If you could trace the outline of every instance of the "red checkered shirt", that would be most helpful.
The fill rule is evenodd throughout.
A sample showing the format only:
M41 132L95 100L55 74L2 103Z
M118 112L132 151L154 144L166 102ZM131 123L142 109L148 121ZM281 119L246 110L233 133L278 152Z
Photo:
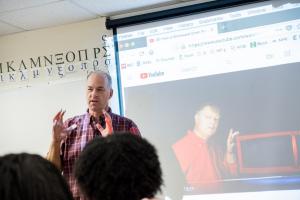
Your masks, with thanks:
M74 165L80 153L88 142L90 141L98 135L101 136L100 132L98 130L95 125L95 121L94 121L92 116L88 113L68 119L65 123L65 127L69 127L74 124L77 125L76 129L71 132L66 139L61 145L61 152L62 170L63 174L67 181L73 194L74 200L83 200L84 198L79 192L78 186L76 181L73 175L73 171ZM111 117L114 132L129 132L135 135L141 136L139 130L136 124L131 120L125 117L112 113L110 107L107 111Z

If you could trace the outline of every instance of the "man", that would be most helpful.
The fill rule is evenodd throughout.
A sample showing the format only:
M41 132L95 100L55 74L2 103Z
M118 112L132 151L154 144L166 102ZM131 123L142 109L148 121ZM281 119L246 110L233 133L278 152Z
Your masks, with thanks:
M105 137L113 132L129 132L132 134L140 136L140 133L135 123L129 119L112 113L111 109L108 105L108 103L113 94L112 85L112 81L110 75L104 72L96 71L89 74L87 82L87 89L86 96L88 104L88 109L85 114L68 119L67 121L63 123L63 116L65 111L58 112L54 118L52 140L49 151L47 155L47 159L54 163L62 171L64 176L67 180L73 194L74 199L80 199L80 196L78 188L72 172L75 163L80 153L88 142L98 136Z
M143 200L155 198L156 193L161 190L162 181L162 173L158 156L155 147L146 140L128 133L110 135L104 138L99 137L88 144L81 154L75 166L75 176L82 191L86 196L88 200Z
M226 171L232 174L236 174L236 162L234 152L234 139L239 132L235 132L231 129L228 135L225 155L220 156L220 152L213 146L210 140L216 133L219 123L220 114L218 108L212 105L206 105L195 114L195 122L194 129L190 131L181 139L172 146L173 150L179 162L181 169L185 175L188 186L192 186L194 188L204 192L215 192L220 190L219 180L222 179L222 172Z
M18 154L8 154L0 157L0 200L20 200L24 199L33 200L73 200L72 195L66 182L62 176L59 170L50 162L39 155L24 153Z

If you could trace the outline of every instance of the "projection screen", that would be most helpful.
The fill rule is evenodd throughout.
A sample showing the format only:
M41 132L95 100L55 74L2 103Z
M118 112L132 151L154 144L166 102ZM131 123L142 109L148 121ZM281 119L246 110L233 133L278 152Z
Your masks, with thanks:
M119 79L123 113L137 123L143 136L153 143L157 148L163 169L164 181L163 195L168 199L290 199L300 199L300 95L299 91L300 81L300 1L265 1L262 2L204 12L182 17L117 28ZM217 114L217 123L207 128L216 129L212 137L207 140L198 139L196 134L197 114L201 107L209 105L213 107L213 113ZM230 132L237 133L232 140L233 147L229 153L227 145ZM210 172L215 178L206 178ZM233 156L231 160L226 157L228 153ZM198 153L206 148L207 153Z

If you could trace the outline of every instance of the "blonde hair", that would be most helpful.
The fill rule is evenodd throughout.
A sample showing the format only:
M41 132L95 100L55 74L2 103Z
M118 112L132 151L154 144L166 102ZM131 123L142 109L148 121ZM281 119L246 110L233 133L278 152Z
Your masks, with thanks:
M206 104L200 107L200 108L196 113L196 115L200 115L203 111L204 109L209 108L214 112L218 114L220 117L220 109L216 106L212 104Z

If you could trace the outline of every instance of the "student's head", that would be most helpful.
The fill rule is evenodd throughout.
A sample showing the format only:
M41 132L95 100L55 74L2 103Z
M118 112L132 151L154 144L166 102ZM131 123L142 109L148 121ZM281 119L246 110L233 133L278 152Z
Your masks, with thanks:
M75 168L75 176L79 184L82 193L90 200L140 200L143 198L153 198L160 189L162 182L162 173L157 153L153 145L150 144L147 140L128 133L116 133L104 138L100 137L93 140L86 146L76 163Z
M86 98L87 96L88 107L90 112L102 113L102 110L106 108L108 105L108 103L113 94L112 85L112 81L111 77L108 73L101 71L92 71L88 76L87 81Z
M206 140L210 138L211 136L215 134L218 127L220 115L220 112L218 108L212 105L204 105L195 115L195 125L194 130L198 136Z
M3 200L71 200L72 196L69 190L68 186L58 169L50 162L38 155L24 153L20 154L10 154L0 157L0 199Z

